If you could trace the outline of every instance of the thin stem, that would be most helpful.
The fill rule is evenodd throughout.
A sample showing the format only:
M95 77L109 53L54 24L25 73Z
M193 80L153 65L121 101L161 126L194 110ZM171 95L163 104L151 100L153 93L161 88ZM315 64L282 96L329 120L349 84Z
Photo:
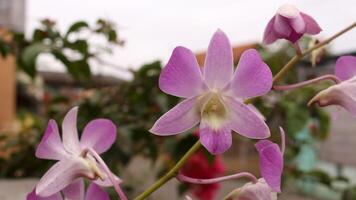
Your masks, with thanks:
M252 174L247 172L243 172L239 173L222 177L207 179L199 179L188 177L180 173L181 174L178 174L176 178L180 181L182 182L186 182L196 184L211 184L220 182L233 179L246 178L250 179L252 181L250 182L256 183L258 182L257 178Z
M301 55L302 53L302 52L299 42L298 41L294 43L293 42L294 49L295 47L296 53L297 55Z
M325 80L331 80L335 82L337 84L341 82L341 80L337 77L336 76L331 74L327 74L313 79L301 82L295 84L287 85L281 85L273 86L274 91L275 90L282 91L287 90L291 90L299 88L312 84Z
M280 146L282 154L283 155L284 155L286 143L285 138L285 133L283 128L281 127L279 127L280 131L281 143L281 148Z
M303 57L307 55L313 51L324 46L328 44L332 41L340 36L345 33L356 27L356 22L354 22L354 23L325 40L310 48L305 51L300 55L297 55L292 58L274 77L273 79L273 83L275 83L281 79L294 65L296 63Z
M127 200L127 198L125 194L122 190L119 184L115 179L114 175L113 174L104 161L100 156L101 155L98 155L96 151L90 148L87 148L88 152L94 156L94 157L99 163L103 168L109 179L112 183L115 189L115 190L119 196L121 200Z
M199 140L186 152L186 153L176 164L173 168L157 181L150 187L142 193L137 197L136 196L135 200L142 200L146 198L152 193L178 174L178 172L180 169L185 163L201 146L201 144Z

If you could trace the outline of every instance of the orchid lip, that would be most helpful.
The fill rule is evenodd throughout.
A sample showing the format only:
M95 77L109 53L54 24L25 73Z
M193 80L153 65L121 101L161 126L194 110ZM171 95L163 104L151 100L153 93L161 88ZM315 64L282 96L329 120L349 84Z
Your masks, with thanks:
M228 111L221 95L217 92L210 92L204 97L205 101L202 106L201 113L202 120L207 121L210 127L216 130L223 126L228 118Z

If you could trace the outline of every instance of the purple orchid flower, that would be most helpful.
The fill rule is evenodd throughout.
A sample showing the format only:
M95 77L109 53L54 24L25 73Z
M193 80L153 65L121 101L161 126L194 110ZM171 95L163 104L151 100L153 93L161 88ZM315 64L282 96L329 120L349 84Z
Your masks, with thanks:
M36 157L43 159L58 160L45 174L40 180L36 187L36 195L43 197L47 197L59 192L74 182L80 185L83 177L96 181L97 185L108 186L114 185L115 189L121 191L119 187L120 179L112 174L100 157L99 155L109 149L116 139L116 126L110 120L104 119L96 119L88 123L85 127L79 142L77 129L76 125L78 108L74 107L68 112L63 121L62 126L62 141L61 139L57 125L54 120L50 120L44 135L36 151Z
M304 13L299 11L295 6L291 5L282 5L277 11L276 15L272 17L272 18L267 25L265 29L263 40L265 44L270 44L279 39L284 39L288 40L293 43L295 43L305 34L315 35L321 32L321 29L315 20L310 16Z
M356 56L342 56L336 61L335 68L335 74L341 81L340 83L332 86L320 92L314 97L309 101L308 106L315 103L319 106L322 107L331 105L335 105L343 107L346 110L354 117L356 117Z
M96 184L95 183L91 183L88 188L86 193L85 195L84 188L84 184L83 180L79 180L79 181L74 182L65 188L62 192L62 194L58 192L47 197L41 197L37 195L36 194L35 189L29 194L27 196L26 200L63 200L67 199L78 200L110 200L110 199L109 195ZM62 196L63 193L64 199Z
M207 150L213 154L219 154L225 152L231 145L231 129L248 138L261 139L269 137L270 133L268 127L261 117L251 108L243 103L243 99L264 95L271 89L272 83L272 74L269 68L262 60L257 51L253 49L247 50L243 53L241 57L235 73L233 70L233 58L231 45L226 35L221 30L217 30L210 41L205 61L204 68L201 70L193 53L188 49L184 47L176 47L168 63L161 73L159 80L159 86L161 90L168 94L184 98L184 100L158 119L150 131L156 135L165 136L178 134L190 129L200 122L200 140Z
M285 135L284 131L280 126L280 130L282 141L282 146L281 150L280 147L276 144L268 140L262 140L256 143L255 146L259 154L260 159L259 160L261 175L263 178L272 189L275 192L281 193L281 177L282 175L284 162L283 157L285 146Z
M266 182L263 178L259 179L258 178L258 182L254 183L251 182L247 183L243 186L233 191L224 198L226 200L277 200L277 193L272 190L272 189Z

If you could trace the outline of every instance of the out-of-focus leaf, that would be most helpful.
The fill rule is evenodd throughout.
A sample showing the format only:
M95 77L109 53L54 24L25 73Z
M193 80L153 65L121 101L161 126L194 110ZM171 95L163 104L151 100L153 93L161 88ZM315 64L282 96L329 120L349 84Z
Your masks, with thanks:
M88 54L88 45L87 41L83 40L77 40L73 42L69 42L65 43L65 47L69 48L73 50L79 51L81 53L85 56Z
M34 32L32 37L34 42L39 42L43 40L48 37L48 35L45 31L38 29L37 28Z
M50 47L41 43L33 43L24 49L20 59L21 59L20 67L29 75L33 78L36 74L36 61L39 54L46 52L50 49Z
M89 27L87 23L83 21L79 21L71 25L66 34L67 36L71 33L80 31L83 28L87 28Z
M11 49L9 45L10 44L8 44L4 41L1 39L0 40L0 52L2 56L2 57L6 57L10 51Z

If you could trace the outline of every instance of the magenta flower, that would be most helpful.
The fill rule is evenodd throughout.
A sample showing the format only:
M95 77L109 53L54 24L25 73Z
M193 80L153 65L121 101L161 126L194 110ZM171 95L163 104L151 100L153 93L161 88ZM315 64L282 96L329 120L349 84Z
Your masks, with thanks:
M85 193L84 188L84 184L83 180L79 180L79 181L74 182L65 188L62 192L62 194L59 192L47 197L41 197L36 195L35 189L29 194L27 196L26 200L63 200L67 199L78 200L110 200L109 195L96 184L95 183L91 183L88 188L86 194ZM64 199L62 196L63 193Z
M341 81L341 83L332 86L318 93L308 104L310 105L314 103L322 107L330 105L335 105L340 106L347 110L352 116L356 117L356 56L342 56L336 61L335 68L335 74Z
M281 178L283 170L284 161L283 160L284 146L285 136L284 131L281 127L280 130L283 143L282 146L282 151L278 145L268 140L262 140L256 143L255 146L259 154L259 162L261 175L263 178L272 189L275 192L281 192Z
M277 193L272 190L272 189L266 182L262 177L260 180L259 178L257 183L255 183L249 182L242 187L237 189L233 191L223 199L228 200L277 200Z
M293 43L295 43L305 34L315 35L321 32L321 29L315 20L310 16L304 13L299 11L295 6L291 5L282 5L277 11L276 15L272 17L272 18L267 25L265 29L264 35L263 39L264 43L268 44L272 43L278 39L284 39L288 40Z
M231 130L235 131L242 135L250 138L261 139L269 137L270 133L268 127L255 111L243 103L244 99L258 96L266 94L271 88L272 84L272 75L268 66L264 63L256 50L252 49L245 51L241 57L235 73L233 69L233 62L232 49L228 38L221 30L217 30L213 36L209 45L205 61L204 68L201 70L194 55L189 49L182 47L175 48L169 61L165 68L161 72L159 80L159 86L161 90L168 94L184 98L184 100L158 119L150 131L155 134L163 136L174 135L185 131L195 126L200 122L200 140L207 150L213 154L217 154L225 152L231 145Z
M54 160L58 160L58 162L54 164L40 180L36 187L36 195L43 197L47 197L59 192L75 181L80 181L84 177L94 181L95 179L98 184L105 186L113 184L116 189L120 180L112 174L105 164L98 155L108 150L112 145L116 139L116 127L110 120L104 119L97 119L90 122L85 127L79 142L78 135L76 124L78 108L74 107L68 112L63 121L62 126L62 141L61 139L56 122L54 120L50 120L44 135L36 151L36 157L44 159Z

